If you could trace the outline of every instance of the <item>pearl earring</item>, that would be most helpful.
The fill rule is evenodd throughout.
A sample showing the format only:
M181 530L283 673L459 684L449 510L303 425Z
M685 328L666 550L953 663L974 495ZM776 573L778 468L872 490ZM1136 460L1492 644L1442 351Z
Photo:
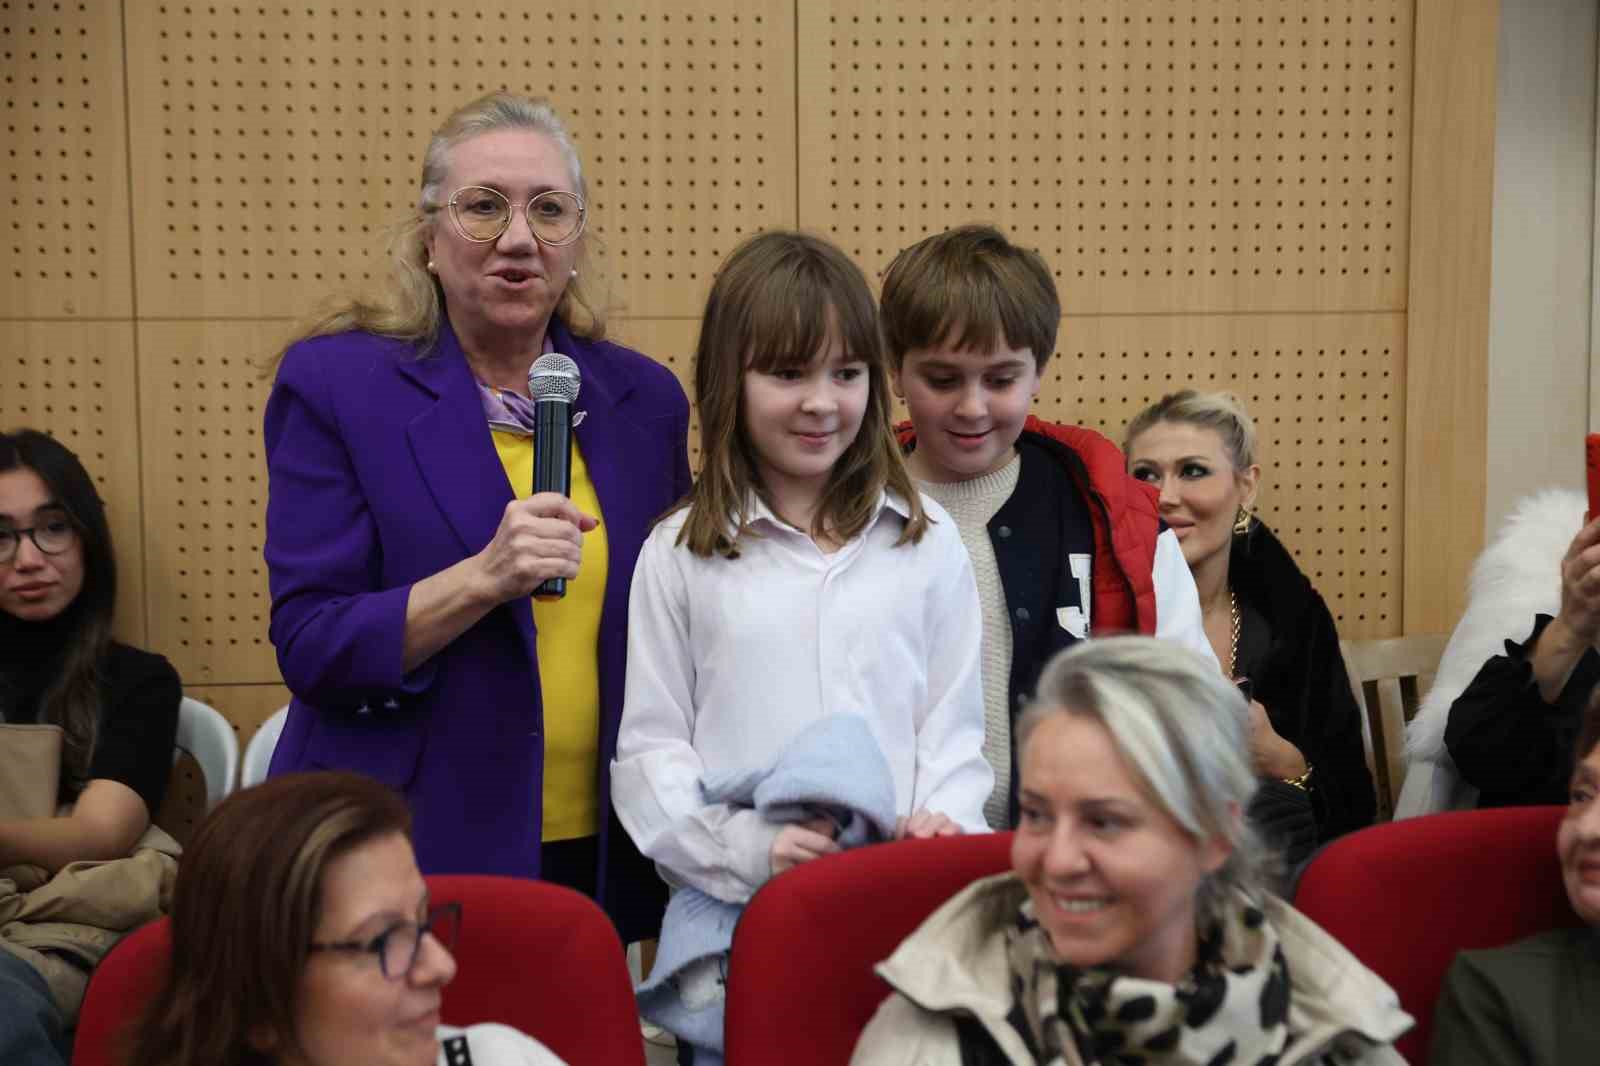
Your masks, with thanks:
M571 278L577 278L579 275L579 271L575 268L573 268L570 273Z
M429 272L432 273L436 272L436 263L431 259L427 261L426 267Z

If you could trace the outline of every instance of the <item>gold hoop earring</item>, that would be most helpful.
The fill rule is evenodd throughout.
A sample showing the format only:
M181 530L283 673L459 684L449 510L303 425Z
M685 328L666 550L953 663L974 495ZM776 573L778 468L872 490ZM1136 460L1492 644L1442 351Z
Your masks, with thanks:
M1252 516L1250 511L1244 507L1240 505L1232 530L1235 535L1242 536L1249 533Z

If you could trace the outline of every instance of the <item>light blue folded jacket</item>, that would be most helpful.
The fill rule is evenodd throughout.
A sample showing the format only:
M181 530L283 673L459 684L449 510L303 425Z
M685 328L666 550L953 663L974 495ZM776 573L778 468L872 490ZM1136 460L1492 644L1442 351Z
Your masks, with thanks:
M866 719L852 712L826 716L802 731L768 766L706 775L700 786L707 804L724 803L757 809L767 821L783 825L828 816L839 826L835 841L845 849L892 839L897 818L892 773ZM725 990L728 952L743 905L729 904L690 887L675 891L665 913L653 973L636 988L641 1016L693 1045L695 1066L722 1066L724 1050Z

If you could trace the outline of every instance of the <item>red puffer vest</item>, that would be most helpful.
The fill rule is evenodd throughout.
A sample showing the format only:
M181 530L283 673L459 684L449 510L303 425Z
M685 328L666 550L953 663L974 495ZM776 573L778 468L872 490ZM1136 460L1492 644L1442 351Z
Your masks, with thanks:
M1156 603L1152 569L1160 522L1155 488L1128 475L1123 454L1115 444L1095 431L1081 427L1050 423L1029 415L1022 430L1039 438L1060 458L1090 506L1095 546L1092 580L1094 631L1100 634L1135 632L1153 635L1156 627ZM915 429L909 421L895 427L902 449L915 444Z

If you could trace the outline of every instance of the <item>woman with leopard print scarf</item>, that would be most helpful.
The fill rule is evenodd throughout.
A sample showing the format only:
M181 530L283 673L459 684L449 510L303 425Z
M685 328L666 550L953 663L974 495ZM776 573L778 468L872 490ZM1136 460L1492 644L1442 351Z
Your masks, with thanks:
M1238 692L1191 652L1143 636L1089 641L1057 656L1040 679L1036 701L1019 722L1021 818L1012 843L1013 872L976 882L939 909L877 969L894 990L861 1036L852 1061L859 1066L984 1066L998 1062L1050 1066L1291 1066L1404 1066L1391 1042L1412 1026L1394 991L1322 930L1266 889L1268 858L1243 816L1257 782L1247 759L1248 711Z

